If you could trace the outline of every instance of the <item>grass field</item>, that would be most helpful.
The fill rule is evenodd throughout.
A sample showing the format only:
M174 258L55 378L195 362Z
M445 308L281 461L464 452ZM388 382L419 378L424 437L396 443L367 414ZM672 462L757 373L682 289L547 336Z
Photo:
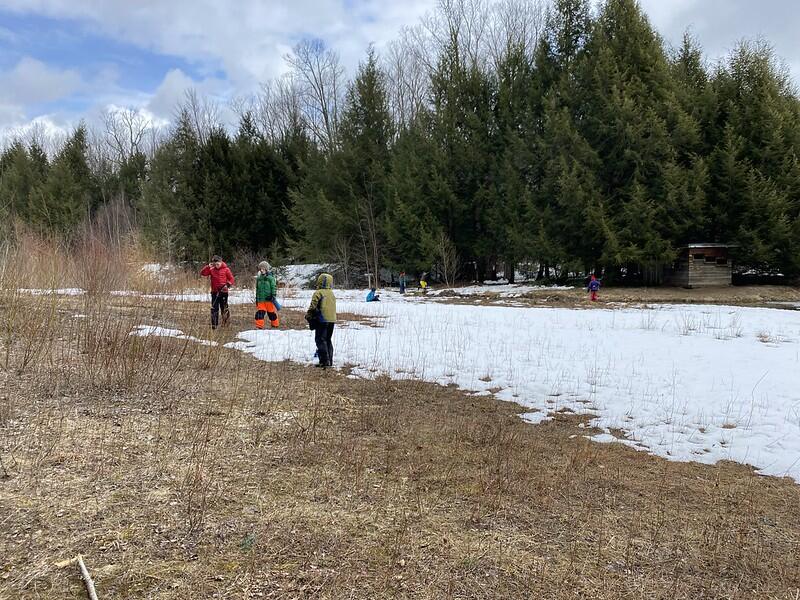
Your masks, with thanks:
M137 325L169 326L201 339L225 344L250 327L250 306L236 307L230 330L208 332L206 304L100 293L77 296L35 295L7 290L2 300L0 434L0 598L85 598L78 568L54 565L81 552L103 598L797 598L800 593L800 487L791 479L759 476L750 467L725 461L712 465L669 461L620 445L589 442L588 418L564 410L538 426L524 422L519 405L419 380L348 378L348 369L323 372L297 363L261 361L234 349L180 338L129 336ZM289 307L281 313L285 328L303 328L302 313Z

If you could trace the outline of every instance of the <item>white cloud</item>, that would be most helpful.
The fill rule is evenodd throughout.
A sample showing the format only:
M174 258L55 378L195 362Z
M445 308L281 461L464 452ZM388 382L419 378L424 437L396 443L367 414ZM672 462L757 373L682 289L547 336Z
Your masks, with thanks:
M368 45L374 43L379 50L396 36L403 26L416 24L424 13L435 6L436 0L409 0L401 4L388 0L245 0L236 3L210 0L189 0L124 2L115 0L3 0L4 9L22 13L75 21L98 34L164 55L174 55L191 64L195 78L179 68L168 70L156 90L130 90L116 83L124 80L124 72L96 73L89 81L82 81L76 72L52 69L29 59L15 76L21 85L2 86L16 91L13 98L0 92L0 104L7 103L14 108L4 110L0 105L0 127L19 124L20 115L32 104L56 100L78 90L82 98L92 98L92 105L81 114L72 115L73 124L84 116L91 124L109 104L145 108L161 119L171 117L189 87L218 101L225 116L230 116L224 101L255 92L262 82L287 72L284 57L299 40L308 37L319 38L340 54L344 65L350 74L365 56Z
M290 3L283 0L244 0L236 3L207 0L174 0L170 2L143 0L135 3L111 2L100 0L4 0L8 9L45 15L54 18L71 18L91 23L94 29L115 39L120 39L157 52L184 57L212 73L220 67L238 89L255 88L260 81L280 75L285 68L282 57L302 36L319 37L332 47L349 46L344 58L348 67L354 67L372 41L379 47L394 37L402 26L414 24L423 13L435 6L435 0L410 0L400 3L389 0L295 0ZM354 56L351 48L360 48L359 56Z
M73 124L64 120L53 114L41 115L29 120L18 114L8 118L0 106L0 141L23 140L29 141L33 139L45 144L45 149L50 152L54 151L59 145L61 140L65 139L74 128Z
M68 97L83 87L85 83L77 71L69 69L65 70L54 68L30 57L24 57L8 71L0 72L0 140L25 136L34 130L47 134L60 134L63 128L51 115L29 115L30 105L52 102Z
M59 70L30 57L24 57L8 72L0 74L0 99L12 104L25 105L32 103L45 103L60 99L69 95L79 88L82 83L80 75L75 70Z
M91 122L109 104L144 107L160 118L169 118L189 87L221 102L255 92L263 81L282 75L287 69L284 57L298 41L306 37L319 38L341 55L343 63L350 74L364 57L369 43L374 43L379 51L406 25L414 25L425 12L435 6L436 0L408 0L400 3L389 0L245 0L236 3L211 0L141 0L135 3L100 0L1 0L6 10L76 21L104 36L164 55L173 55L189 62L198 75L195 79L177 67L168 71L156 90L131 90L118 86L116 80L124 81L124 73L95 74L91 81L82 81L75 71L59 71L29 58L20 68L12 85L2 85L7 90L16 90L12 96L0 90L0 104L11 104L14 109L0 109L0 129L12 121L16 125L20 116L30 104L55 100L79 89L82 97L94 98L93 105L80 115L73 115L73 122L84 116Z
M168 118L173 114L177 106L184 102L186 92L191 89L195 89L201 96L213 99L222 99L229 90L229 86L225 81L215 78L209 78L199 81L193 79L179 69L172 69L166 75L154 94L147 103L147 109L159 117Z
M763 37L773 44L777 56L788 64L796 81L800 81L800 47L796 42L796 33L800 24L800 3L795 0L764 0L757 2L749 0L641 0L642 8L649 14L653 26L670 42L675 45L679 44L683 34L687 29L698 39L709 59L714 62L727 56L740 40Z

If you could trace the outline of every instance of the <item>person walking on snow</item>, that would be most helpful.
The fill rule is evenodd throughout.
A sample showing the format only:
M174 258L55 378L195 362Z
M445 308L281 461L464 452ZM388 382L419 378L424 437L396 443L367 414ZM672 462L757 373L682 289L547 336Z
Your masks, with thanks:
M333 290L333 275L326 273L321 273L317 279L317 288L312 297L305 318L309 324L309 328L315 331L315 340L319 362L316 366L323 368L333 365L333 353L332 336L337 318L336 311L336 300Z
M235 283L234 277L231 271L219 255L214 255L209 263L200 272L201 276L210 278L211 294L211 321L212 329L216 329L219 325L219 319L220 311L222 314L222 325L227 326L229 320L230 314L228 306L228 294L229 290Z
M406 275L404 271L401 271L399 275L399 286L400 294L404 294L405 293L406 285Z
M256 287L255 298L256 302L255 325L257 329L263 329L265 322L265 315L268 317L271 327L275 328L279 327L279 321L276 304L277 286L276 279L272 273L270 264L266 261L261 261L258 266L259 271L256 277Z
M597 280L595 275L591 275L591 278L586 291L590 293L590 298L592 302L596 302L598 299L598 292L601 286L601 281Z

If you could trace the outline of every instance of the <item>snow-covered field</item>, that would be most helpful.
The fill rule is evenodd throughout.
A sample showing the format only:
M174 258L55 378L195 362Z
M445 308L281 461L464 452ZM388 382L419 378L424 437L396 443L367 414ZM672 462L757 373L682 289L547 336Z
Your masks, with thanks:
M492 393L530 408L526 418L535 423L546 420L553 411L564 409L592 415L591 424L605 432L592 438L601 442L618 441L672 460L713 463L723 458L753 465L763 474L792 477L800 483L800 313L788 310L691 305L661 305L656 307L586 310L457 305L406 298L384 291L382 303L364 303L362 292L339 292L338 310L372 318L377 328L361 323L340 323L334 336L335 366L353 365L352 376L410 378L450 385L479 394ZM310 331L244 331L233 347L267 361L313 362L314 345ZM305 290L283 305L305 307L311 292Z

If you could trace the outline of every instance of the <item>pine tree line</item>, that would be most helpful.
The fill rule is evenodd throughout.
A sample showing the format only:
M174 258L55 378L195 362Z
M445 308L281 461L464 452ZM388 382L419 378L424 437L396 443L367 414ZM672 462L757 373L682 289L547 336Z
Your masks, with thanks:
M336 55L318 42L303 42L289 58L290 75L266 85L260 96L238 106L239 124L234 134L219 124L210 106L192 95L178 113L171 129L147 151L142 148L140 131L129 120L107 129L114 153L95 153L82 126L50 158L39 144L14 142L0 155L0 208L5 224L17 220L65 234L114 197L123 196L135 211L138 226L151 242L171 258L205 258L212 252L262 251L310 261L333 261L343 266L346 276L385 269L438 272L443 278L483 278L527 264L542 276L594 273L654 282L682 245L696 241L736 243L739 267L800 276L800 99L788 75L766 42L743 42L720 64L708 66L698 45L687 35L678 49L668 49L635 0L607 0L595 14L590 0L556 0L543 12L524 0L496 5L466 0L444 3L430 20L404 34L381 59L371 48L352 82L346 85Z

